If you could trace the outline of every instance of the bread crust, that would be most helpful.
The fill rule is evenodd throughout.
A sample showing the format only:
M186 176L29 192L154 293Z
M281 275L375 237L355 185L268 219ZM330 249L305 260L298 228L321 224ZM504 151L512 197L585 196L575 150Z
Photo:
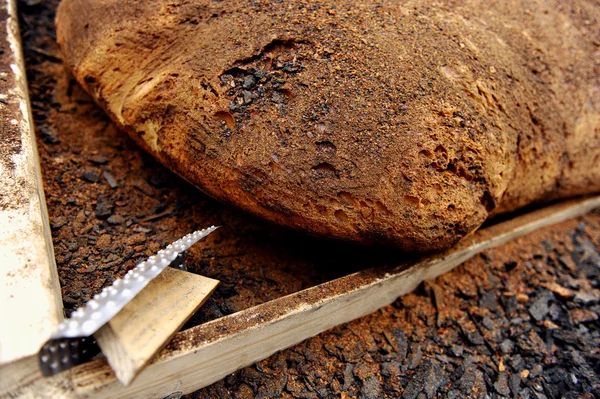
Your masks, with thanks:
M207 193L274 222L329 237L395 245L405 250L425 252L445 249L481 225L490 214L509 211L531 203L600 191L600 52L598 42L600 8L591 1L472 1L420 2L288 1L277 4L266 1L172 1L63 0L57 14L57 40L75 77L120 127L164 164Z

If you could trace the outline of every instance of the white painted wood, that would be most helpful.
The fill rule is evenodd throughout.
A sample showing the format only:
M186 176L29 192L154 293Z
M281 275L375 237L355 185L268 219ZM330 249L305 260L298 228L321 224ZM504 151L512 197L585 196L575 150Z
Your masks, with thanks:
M0 359L0 365L17 362L36 354L63 316L59 282L55 263L36 145L19 34L15 0L1 0L0 9L6 18L0 21L0 46L4 52L2 58L10 67L2 72L1 98L0 117L2 137L0 144ZM9 377L3 371L0 375L0 384Z

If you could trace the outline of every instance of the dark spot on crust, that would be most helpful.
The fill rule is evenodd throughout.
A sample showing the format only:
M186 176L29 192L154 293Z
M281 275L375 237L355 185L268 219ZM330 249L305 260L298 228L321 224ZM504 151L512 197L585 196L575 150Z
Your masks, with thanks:
M489 213L496 208L496 203L489 191L486 191L483 195L480 200L481 204L485 207L486 211Z
M338 173L335 167L329 163L325 162L324 162L312 167L313 172L314 171L322 177L325 177L333 174L337 177L338 177Z
M334 212L334 216L338 219L343 222L345 222L348 220L348 216L343 210L339 209Z
M335 155L336 151L336 147L331 141L325 140L327 141L321 141L315 142L315 144L318 150L323 153L330 155Z
M223 111L217 111L214 116L219 120L224 121L229 129L232 131L236 130L235 129L235 123L234 119L230 113Z

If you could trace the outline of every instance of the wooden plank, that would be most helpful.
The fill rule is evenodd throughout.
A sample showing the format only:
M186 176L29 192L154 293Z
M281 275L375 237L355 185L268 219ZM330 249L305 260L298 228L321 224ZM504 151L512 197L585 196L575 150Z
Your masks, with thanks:
M118 380L125 385L129 384L154 356L198 309L208 298L220 282L206 277L171 268L167 268L153 280L124 308L108 323L99 330L94 336L115 373Z
M215 382L229 374L330 328L372 312L391 303L398 297L411 291L420 283L446 272L484 250L498 246L538 229L584 214L600 205L600 196L589 199L574 200L551 206L481 230L464 240L459 245L443 254L434 255L415 261L407 261L394 267L367 269L192 328L177 334L173 340L128 387L123 387L116 379L105 360L97 360L77 367L52 379L32 381L12 394L19 397L92 398L126 397L131 398L161 398L173 392L189 393Z
M59 282L55 262L33 126L19 34L15 0L2 0L0 7L1 30L0 37L0 49L3 55L0 59L0 124L2 131L0 147L0 313L2 320L0 324L0 365L13 364L24 365L18 373L16 367L11 367L12 377L3 371L0 375L1 382L30 374L35 355L63 317Z

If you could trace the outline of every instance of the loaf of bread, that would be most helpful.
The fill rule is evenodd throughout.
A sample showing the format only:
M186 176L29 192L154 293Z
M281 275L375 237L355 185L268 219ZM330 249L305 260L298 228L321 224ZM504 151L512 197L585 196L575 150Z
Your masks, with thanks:
M272 221L329 237L395 245L407 251L433 251L445 249L479 226L492 214L513 210L528 204L600 191L600 5L595 0L451 1L367 1L165 0L141 1L93 0L63 0L57 14L58 42L75 77L120 128L162 163L210 195Z

